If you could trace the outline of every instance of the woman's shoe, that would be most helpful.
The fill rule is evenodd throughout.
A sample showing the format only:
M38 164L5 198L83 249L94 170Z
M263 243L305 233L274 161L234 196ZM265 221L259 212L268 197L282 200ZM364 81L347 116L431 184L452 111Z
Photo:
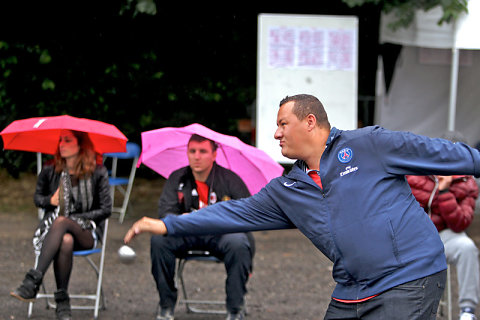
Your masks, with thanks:
M54 296L56 304L56 316L58 320L70 320L72 319L71 312L70 301L68 293L64 289L60 289L54 293Z
M10 295L22 301L29 302L34 301L39 289L41 282L42 284L43 275L39 270L32 269L26 273L25 278L20 286L12 292L11 291Z

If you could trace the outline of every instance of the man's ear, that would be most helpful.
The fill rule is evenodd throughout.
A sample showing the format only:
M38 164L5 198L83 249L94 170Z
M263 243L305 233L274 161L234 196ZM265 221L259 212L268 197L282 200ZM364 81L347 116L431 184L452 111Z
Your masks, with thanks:
M316 117L312 114L308 114L306 118L307 127L309 131L313 130L315 128L316 124Z

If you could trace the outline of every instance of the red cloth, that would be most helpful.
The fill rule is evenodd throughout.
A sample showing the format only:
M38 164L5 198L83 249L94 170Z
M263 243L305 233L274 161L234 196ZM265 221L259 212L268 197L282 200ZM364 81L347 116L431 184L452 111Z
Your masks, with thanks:
M379 295L377 293L376 295L370 296L362 299L354 300L348 300L333 298L332 296L332 299L343 303L360 303L371 299Z
M308 174L319 187L323 189L320 176L315 170L312 170L308 172Z
M455 232L460 232L466 229L470 224L474 218L475 200L478 196L478 187L475 180L470 176L454 176L450 187L444 191L436 190L431 206L431 218L435 225L438 231L448 228ZM431 176L407 176L407 180L410 185L413 194L417 200L428 214L428 204L430 196L434 190L435 186L435 179Z
M197 190L199 198L199 208L202 208L207 206L208 204L208 194L209 190L208 185L204 182L203 182L196 180Z

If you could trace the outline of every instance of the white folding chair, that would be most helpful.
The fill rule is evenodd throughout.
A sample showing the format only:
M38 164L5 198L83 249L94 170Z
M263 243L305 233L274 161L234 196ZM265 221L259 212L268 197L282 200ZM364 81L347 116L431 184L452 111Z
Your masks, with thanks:
M106 309L106 301L103 294L102 285L106 245L108 229L108 218L105 221L104 233L102 239L101 246L90 250L74 251L74 257L84 257L95 273L97 281L96 282L95 291L90 293L76 294L74 293L69 295L71 302L71 310L94 310L94 319L98 318L99 309ZM53 300L54 296L53 292L49 294L42 283L42 292L37 293L36 300L44 298L46 301L46 308L55 308L56 306ZM30 302L28 308L28 318L32 316L34 302ZM92 256L95 254L101 254L96 264ZM84 303L74 304L74 302L79 301L83 302L86 300L93 300L93 303ZM35 261L35 267L37 266L38 260L38 254Z
M105 165L107 159L111 157L111 167L109 171L109 183L111 187L111 193L113 206L112 209L112 213L119 213L119 222L123 223L124 218L127 208L134 180L137 164L141 149L138 144L131 142L127 142L126 147L127 151L123 153L107 153L103 155ZM131 160L132 161L129 177L118 177L117 174L118 159ZM115 207L115 189L118 189L123 196L122 207Z

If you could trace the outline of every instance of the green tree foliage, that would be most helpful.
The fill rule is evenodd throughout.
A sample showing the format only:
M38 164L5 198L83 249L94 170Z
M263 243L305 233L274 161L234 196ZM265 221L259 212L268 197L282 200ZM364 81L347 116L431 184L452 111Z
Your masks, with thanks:
M242 18L227 14L219 15L178 14L164 9L153 15L120 5L110 9L111 3L100 2L97 7L70 15L66 13L56 26L31 23L44 28L32 37L18 31L0 34L0 130L16 119L66 114L100 120L114 124L131 140L140 143L140 132L167 126L183 126L196 122L227 134L237 134L237 119L251 117L249 110L255 99L256 68L250 63L256 59L255 41L245 41L244 37L256 38L256 25L252 23L247 30L243 19L256 20L256 12ZM35 170L35 155L26 152L4 151L0 154L0 166L7 169L13 176L24 170ZM54 18L48 12L49 8L42 8L38 15L42 23ZM206 19L214 19L216 24L206 23ZM148 1L144 1L143 10L148 9Z
M243 4L240 10L223 9L211 11L208 4L202 4L202 11L182 3L167 3L156 0L126 0L88 1L35 1L26 5L21 1L0 1L0 130L16 119L64 114L95 119L114 124L131 140L139 143L141 132L167 126L182 126L197 122L223 133L243 137L246 142L250 142L248 133L243 136L237 131L237 119L252 118L256 95L257 31L258 13L359 15L359 95L370 95L374 90L376 55L371 53L378 43L377 36L379 8L369 3L351 10L343 1L322 1L302 6L302 10L296 10L289 4ZM27 170L35 172L35 156L32 152L0 151L0 167L6 168L14 175Z
M360 6L367 4L372 4L381 6L383 11L387 13L393 12L397 20L390 25L393 30L408 26L413 21L416 10L422 10L427 11L437 6L441 7L443 11L443 16L439 19L438 24L449 23L455 20L463 12L468 12L467 5L468 0L341 0L351 7Z

